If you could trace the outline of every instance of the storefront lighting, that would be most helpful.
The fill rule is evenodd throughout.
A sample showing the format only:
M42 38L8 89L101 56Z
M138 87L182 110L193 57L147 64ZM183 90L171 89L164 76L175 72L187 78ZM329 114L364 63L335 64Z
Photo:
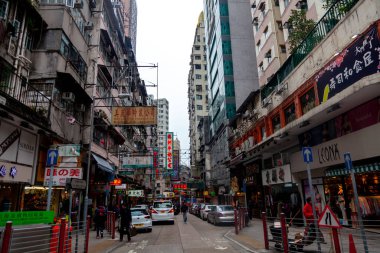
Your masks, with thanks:
M358 37L359 35L360 34L355 34L350 38L354 39Z
M47 190L48 188L41 186L27 186L26 185L25 190Z

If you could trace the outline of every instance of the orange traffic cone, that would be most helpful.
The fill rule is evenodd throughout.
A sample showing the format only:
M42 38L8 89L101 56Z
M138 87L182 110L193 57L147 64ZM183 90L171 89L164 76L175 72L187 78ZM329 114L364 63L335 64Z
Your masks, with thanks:
M352 234L349 234L349 253L357 253L355 245Z

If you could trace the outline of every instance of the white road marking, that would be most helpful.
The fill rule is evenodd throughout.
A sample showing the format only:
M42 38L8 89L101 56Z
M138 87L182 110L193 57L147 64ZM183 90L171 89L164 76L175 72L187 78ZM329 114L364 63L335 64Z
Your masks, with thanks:
M215 247L215 249L220 250L224 250L228 248L229 247L223 247L219 245Z

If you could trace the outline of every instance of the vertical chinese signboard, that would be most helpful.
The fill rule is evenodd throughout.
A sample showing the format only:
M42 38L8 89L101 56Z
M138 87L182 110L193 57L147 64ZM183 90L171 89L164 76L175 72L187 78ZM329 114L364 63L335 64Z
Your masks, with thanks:
M173 172L171 176L171 180L174 181L180 180L179 179L179 150L174 150L173 153Z
M166 132L166 169L169 170L173 169L173 133L171 132Z
M157 179L159 173L158 164L159 149L157 147L153 149L153 170L154 172L152 174L154 178L154 174Z

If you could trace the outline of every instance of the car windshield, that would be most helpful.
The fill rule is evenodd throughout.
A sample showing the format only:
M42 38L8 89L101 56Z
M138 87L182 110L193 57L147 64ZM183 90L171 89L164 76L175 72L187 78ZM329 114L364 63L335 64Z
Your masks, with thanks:
M134 216L139 216L148 215L147 211L142 209L140 211L140 209L138 210L131 210L131 215Z
M220 207L221 211L233 211L234 210L232 206L220 206L219 209Z
M170 202L155 202L153 206L155 208L170 208L172 207L172 203Z

